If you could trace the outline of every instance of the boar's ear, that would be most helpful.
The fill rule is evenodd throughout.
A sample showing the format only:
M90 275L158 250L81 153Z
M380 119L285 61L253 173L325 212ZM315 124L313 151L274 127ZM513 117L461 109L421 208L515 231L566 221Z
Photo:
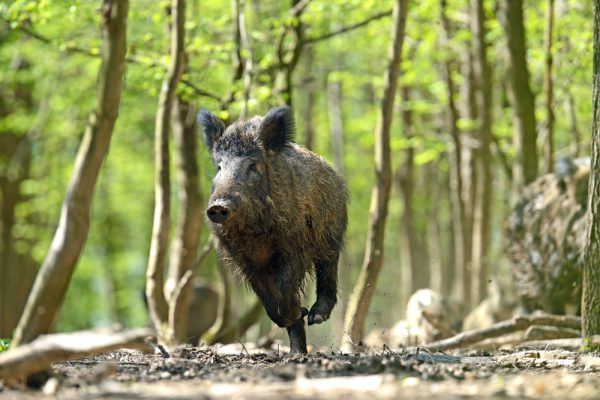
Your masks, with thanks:
M209 111L203 108L198 114L197 118L198 122L202 125L204 130L205 142L210 152L212 152L214 143L216 142L221 135L225 129L223 122L217 117Z
M266 149L277 151L293 140L294 132L295 128L294 125L293 110L289 107L285 106L281 107L273 108L267 113L263 119L260 130L261 139L264 144Z

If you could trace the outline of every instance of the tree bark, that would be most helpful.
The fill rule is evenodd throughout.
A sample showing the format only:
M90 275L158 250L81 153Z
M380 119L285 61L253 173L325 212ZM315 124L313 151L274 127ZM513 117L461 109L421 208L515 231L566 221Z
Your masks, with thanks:
M173 132L175 147L178 191L179 195L179 214L175 237L172 243L170 262L170 274L169 279L173 287L177 286L187 272L193 269L196 262L198 245L203 217L202 197L200 193L199 182L200 182L198 164L196 160L197 144L196 107L178 96L174 101ZM186 338L188 309L192 285L184 285L182 289L177 306L183 312L176 314L176 319L170 322L171 338L177 343L182 343ZM170 299L171 304L174 299Z
M171 39L170 50L170 64L160 92L155 124L155 203L154 218L150 251L146 275L146 296L151 321L160 338L164 339L164 325L168 320L168 307L164 292L164 285L165 281L164 272L168 245L170 216L170 184L169 129L173 105L175 99L177 86L180 80L184 65L184 36L185 0L172 0L170 6L172 21L170 32Z
M513 140L517 158L513 164L512 182L513 199L516 199L524 186L536 179L538 172L538 158L536 144L537 136L536 127L534 98L529 85L529 74L526 61L525 32L522 0L502 0L504 15L502 19L502 24L506 33L508 45L508 65L509 99L514 111L513 119L515 127Z
M407 0L397 0L394 7L392 40L389 49L389 62L385 77L383 96L381 100L378 121L375 131L375 162L376 184L372 192L367 240L364 259L360 274L350 299L346 313L343 346L350 348L359 344L363 336L364 323L367 313L376 285L377 279L383 263L384 235L392 177L390 149L390 129L391 125L398 78L401 63L407 12Z
M554 160L553 156L554 150L554 126L555 116L553 110L553 79L552 75L553 59L553 41L554 19L554 0L548 0L546 20L545 45L546 58L545 65L544 85L546 94L545 104L547 121L546 126L545 156L546 160L546 173L554 173Z
M474 307L481 302L486 295L488 278L491 231L490 220L492 197L491 149L490 151L492 132L492 92L491 69L487 57L487 50L484 7L484 0L474 0L472 4L471 25L475 46L474 71L477 84L476 100L478 109L477 134L479 145L475 153L476 185L476 190L474 198L473 223L471 246L472 253L471 260L471 283L472 287L471 300L471 306Z
M64 299L72 275L88 234L93 193L99 171L107 153L119 108L125 67L126 39L126 23L128 8L128 0L104 0L102 10L102 62L99 73L96 105L90 116L76 159L75 166L61 211L60 220L49 251L38 273L23 314L16 330L13 345L17 346L29 342L39 335L49 331Z
M589 211L586 236L587 242L585 249L583 275L582 314L582 336L585 345L593 335L600 334L600 202L600 0L594 0L594 40L593 44L594 50L593 75L593 111L594 115L592 131L592 167L590 177L588 196L588 207ZM593 347L588 342L587 347Z
M331 150L334 168L343 177L345 177L345 164L344 160L345 150L343 110L342 108L343 90L342 82L338 79L333 79L330 74L327 83L327 107L331 137ZM334 314L333 327L333 331L339 333L343 332L344 317L346 310L348 292L351 286L350 274L344 270L349 267L349 261L347 252L343 249L340 256L338 264L341 272L339 275L339 287L338 312ZM342 60L339 56L334 60L336 70L342 68Z
M415 225L415 221L413 209L413 195L415 186L414 147L410 144L405 153L404 163L396 173L396 181L400 194L403 207L403 212L401 221L400 244L400 257L402 268L402 281L405 289L403 297L407 300L416 290L428 286L429 272L426 264L420 262L419 255L418 230ZM409 141L414 137L413 120L412 110L410 108L410 96L411 88L404 86L400 90L402 102L401 117L404 135Z
M453 144L453 151L449 152L449 188L452 218L451 220L454 257L455 278L453 294L457 300L464 300L465 304L470 304L469 298L471 291L471 278L468 268L467 258L471 255L467 252L465 207L463 193L462 170L461 166L464 162L462 152L462 146L458 124L459 114L454 97L457 90L452 75L452 63L448 57L443 61L443 76L446 85L448 100L448 125ZM451 35L450 23L446 15L447 1L441 0L440 16L444 33L442 40L442 45L447 48Z

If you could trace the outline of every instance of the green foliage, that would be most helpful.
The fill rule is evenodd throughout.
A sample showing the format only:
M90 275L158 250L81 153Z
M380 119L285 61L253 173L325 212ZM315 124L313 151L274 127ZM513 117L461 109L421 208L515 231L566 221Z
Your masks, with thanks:
M26 198L19 204L13 234L22 251L41 263L50 245L83 129L94 102L101 44L99 2L42 0L18 0L0 3L0 88L19 83L31 86L33 107L25 107L16 100L10 113L0 114L0 133L32 134L32 164L29 178L20 187ZM143 294L153 210L153 132L157 98L168 61L167 19L164 2L131 2L128 26L128 62L122 104L109 154L96 191L90 235L76 271L56 329L67 330L117 323L133 326L147 323ZM355 277L363 255L373 175L374 132L386 65L390 17L376 20L363 27L311 45L314 55L311 76L295 71L293 86L296 111L307 102L307 81L314 85L313 115L316 151L331 159L331 144L326 85L331 80L341 81L345 147L344 162L351 195L346 249L350 266L342 266L341 275ZM427 215L432 204L427 170L439 171L442 194L440 216L445 241L451 243L447 188L447 153L452 147L446 120L448 95L441 71L441 61L451 60L457 86L465 83L464 56L471 37L465 1L451 0L447 6L454 34L447 47L440 46L439 0L411 1L400 84L411 88L411 101L406 105L397 100L392 133L393 170L397 171L404 161L407 148L414 148L417 179L414 204L418 237L427 238ZM234 40L230 1L187 1L186 48L191 61L183 79L194 86L180 85L179 92L199 107L211 109L224 119L236 120L242 108L243 81L232 81ZM304 23L304 37L312 38L349 26L392 7L392 0L311 1L301 19L290 17L287 2L271 1L247 2L246 21L254 55L253 84L248 105L251 113L263 113L274 104L277 37L285 27ZM592 69L590 16L592 4L570 0L557 11L555 33L555 88L556 140L558 152L569 153L574 127L585 133L591 124L590 78ZM487 2L489 55L493 69L493 133L499 146L493 146L496 192L505 194L507 185L500 168L499 151L512 161L512 111L508 105L505 83L506 65L503 56L506 43L491 0ZM545 2L525 2L529 65L540 125L545 119L543 108L544 28ZM397 258L400 239L398 227L405 207L396 196L390 206L386 251L382 294L376 300L375 309L396 296L400 285ZM207 197L213 168L201 142L199 156L202 191ZM412 137L408 137L399 117L402 109L409 109L413 116ZM195 87L225 99L233 92L235 100L224 109L219 100L197 94ZM10 68L16 57L27 59L31 67L23 71ZM458 125L462 133L472 129L475 121L462 117ZM571 125L568 101L573 99L576 126ZM297 112L299 143L305 123ZM454 94L459 107L464 107L464 92ZM499 237L501 221L494 221L494 238ZM503 198L495 215L502 217L506 202ZM493 252L498 262L500 240L495 240ZM5 170L10 161L0 159L0 172ZM202 274L215 276L212 265ZM173 191L173 204L176 208L177 193ZM285 47L294 45L289 37Z
M8 349L10 345L11 340L9 339L4 338L0 338L0 352L2 352Z

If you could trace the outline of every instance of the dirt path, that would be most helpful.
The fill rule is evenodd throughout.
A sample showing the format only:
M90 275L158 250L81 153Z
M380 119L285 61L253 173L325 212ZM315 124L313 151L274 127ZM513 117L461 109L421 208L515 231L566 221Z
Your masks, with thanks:
M62 399L251 399L381 399L408 398L413 399L512 398L600 399L600 354L584 355L579 353L560 350L531 350L483 355L454 355L430 354L414 349L392 351L388 349L357 354L325 353L312 353L306 356L289 356L277 351L261 352L240 346L210 347L184 347L172 351L170 358L126 350L107 353L101 356L56 364L53 368L55 377L41 390L16 390L0 386L0 399L47 399L49 394Z

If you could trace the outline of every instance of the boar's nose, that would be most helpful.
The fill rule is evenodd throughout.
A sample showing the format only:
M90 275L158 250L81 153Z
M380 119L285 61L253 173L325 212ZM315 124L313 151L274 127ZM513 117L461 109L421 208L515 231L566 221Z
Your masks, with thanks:
M229 214L229 210L225 207L220 205L216 205L209 207L207 210L207 215L210 220L215 223L220 224L224 223L227 219Z

